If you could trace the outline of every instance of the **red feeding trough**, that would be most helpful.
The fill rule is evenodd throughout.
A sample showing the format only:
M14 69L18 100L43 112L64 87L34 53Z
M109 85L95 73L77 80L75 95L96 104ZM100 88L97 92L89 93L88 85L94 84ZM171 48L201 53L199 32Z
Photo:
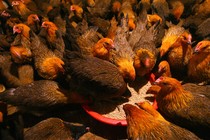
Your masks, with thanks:
M115 126L127 126L127 122L126 119L118 119L110 118L106 116L104 116L101 114L95 111L87 104L83 104L82 106L85 111L91 116L95 119L103 123ZM150 80L150 82L154 82L154 75L151 75L149 82ZM155 109L157 109L157 105L155 100L153 103L154 104L152 104Z

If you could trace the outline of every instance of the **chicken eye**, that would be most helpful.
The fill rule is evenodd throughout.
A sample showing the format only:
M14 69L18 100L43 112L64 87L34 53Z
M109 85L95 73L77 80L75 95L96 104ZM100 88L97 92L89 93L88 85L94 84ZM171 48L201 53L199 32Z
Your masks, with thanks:
M161 69L165 71L166 69L166 67L164 67Z
M164 82L161 83L164 85L168 85L168 83Z
M109 43L107 42L105 42L105 45L109 45Z

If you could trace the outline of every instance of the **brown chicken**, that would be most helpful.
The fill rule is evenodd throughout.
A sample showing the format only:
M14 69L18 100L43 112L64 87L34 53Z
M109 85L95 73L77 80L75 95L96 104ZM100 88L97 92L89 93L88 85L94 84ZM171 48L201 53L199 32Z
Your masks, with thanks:
M127 129L128 139L134 140L138 139L145 140L167 139L194 139L199 139L196 135L186 129L182 128L171 123L164 119L159 112L157 112L148 102L144 102L142 103L138 103L139 108L133 105L129 104L124 105L123 108L125 112L126 116L127 124L128 124Z
M0 1L0 12L1 12L7 9L8 7L8 6L4 1Z
M80 51L81 53L80 47L78 47L77 38L78 38L82 35L89 31L90 27L89 29L88 24L86 20L84 20L76 24L75 22L71 22L71 21L67 19L66 22L66 33L64 38L65 44L65 48L69 50L76 51Z
M39 115L49 113L61 107L63 107L73 103L86 103L90 102L83 97L78 94L73 92L69 92L69 90L65 88L62 87L59 83L52 80L36 80L31 83L19 86L20 87L14 88L10 88L6 90L2 93L0 95L0 100L8 104L19 107L18 108L18 110Z
M158 22L149 29L147 31L146 26L143 26L143 31L142 37L138 41L133 47L133 49L135 53L134 61L134 65L136 72L137 75L142 77L148 74L150 74L156 63L158 55L158 49L156 48L155 41L155 36L157 36L157 33L156 26L158 26L159 22Z
M106 100L112 98L118 97L123 95L127 88L126 84L120 72L116 66L109 62L92 56L84 56L77 52L72 52L68 51L66 52L65 65L64 64L65 71L65 75L67 83L69 83L70 90L77 93L86 98L86 99L90 101L99 100Z
M113 41L115 37L118 24L118 23L115 17L113 17L110 21L110 26L108 30L107 35L106 37L112 39Z
M28 16L31 14L35 13L27 7L23 1L15 0L13 1L12 1L11 5L12 5L14 10L20 15L23 21L26 21Z
M210 5L210 1L209 0L206 0L202 1L203 2L197 4L193 7L193 11L194 15L205 16L205 17L209 17L210 13L210 8L209 10L208 5Z
M58 118L50 118L43 120L38 123L32 127L28 129L24 132L24 139L28 140L26 139L36 140L38 136L40 140L53 139L64 139L68 140L79 139L80 135L81 136L88 131L88 127L83 126L85 125L71 123L64 121Z
M0 62L1 74L1 78L6 87L16 87L30 83L34 81L34 71L33 67L29 64L18 64L14 63L10 54L8 53L2 53L0 56Z
M105 140L107 139L100 136L98 136L90 132L88 132L86 133L79 138L79 140Z
M210 102L209 98L200 94L192 93L184 89L181 84L177 79L168 77L161 77L156 80L155 84L156 84L161 87L160 91L159 92L156 96L157 106L158 104L158 109L160 112L164 117L172 122L193 132L197 135L202 138L207 139L209 138L210 122L209 118L210 114Z
M120 11L121 6L121 2L118 0L114 0L112 4L112 11L115 16L117 16Z
M30 62L32 58L32 53L30 48L31 44L30 39L30 33L29 35L30 28L24 24L20 23L21 24L16 24L13 28L13 33L17 33L17 37L16 35L15 39L11 45L10 50L12 56L15 62L17 63Z
M89 55L91 56L94 54L91 52L95 52L92 49L97 42L102 38L104 37L98 32L97 33L98 28L94 27L92 28L88 28L86 31L86 32L81 35L76 36L75 41L72 42L75 42L75 47L73 48L77 48L81 54L85 55Z
M95 6L95 0L86 0L88 6L93 7Z
M47 33L45 36L45 34L43 35L41 31L39 35L40 36L46 39L47 43L46 43L49 49L52 50L55 55L61 59L63 58L63 56L65 48L64 40L63 40L61 32L58 28L54 23L49 21L46 21L42 23L41 27L44 28Z
M210 82L209 80L210 78L210 68L209 64L210 60L210 41L206 40L202 40L204 41L200 41L196 46L194 50L194 54L193 54L191 59L189 60L188 67L188 76L189 80L197 83L204 82L206 84Z
M62 65L64 65L64 62L59 58L50 50L44 44L34 32L30 30L30 29L27 25L23 24L19 24L14 26L14 31L18 33L20 37L15 41L12 43L15 44L21 42L22 47L26 46L31 52L32 55L33 53L33 57L35 68L40 76L47 79L52 79L56 78L59 74L59 73L63 73L63 69ZM19 56L23 56L21 54L17 53ZM23 38L20 40L21 36Z
M199 25L203 22L208 18L209 18L210 14L210 10L209 10L208 6L210 3L210 1L208 0L205 0L201 1L197 1L195 2L193 8L191 4L190 7L190 8L192 7L191 11L190 9L189 12L190 10L190 15L184 20L183 27L188 28L189 28L192 33L197 31ZM209 25L208 23L207 27ZM209 28L204 28L207 29ZM201 40L203 39L198 39Z
M103 38L101 39L93 46L92 51L93 56L106 60L109 60L110 55L109 51L110 53L110 49L114 49L114 43L112 39L107 38Z
M162 57L166 54L169 49L175 42L180 35L185 32L185 29L184 28L179 26L180 25L169 25L169 29L165 32L165 36L163 37L162 42L160 49L160 57Z
M76 20L82 20L83 16L83 8L78 5L71 5L70 7L70 11L71 11L75 14L73 15L70 14L71 18L73 17L71 16L76 16L74 17L78 19Z
M77 27L81 25L78 25L75 29L70 23L70 28L67 28L67 31L69 31L73 33L68 34L68 38L72 47L73 51L77 51L84 55L94 56L103 59L108 60L109 56L110 56L109 51L110 53L110 49L114 49L114 44L113 40L109 38L104 38L97 30L99 29L96 27L91 27L86 29L86 25L85 25L85 29L87 30L81 29L81 31L80 32L80 27L78 28L79 30L77 30ZM81 27L82 28L84 28L83 24ZM75 31L74 34L72 31ZM85 24L86 24L86 22L84 23Z
M108 16L108 15L111 10L111 0L94 0L95 4L93 7L86 7L89 14L90 13L92 16L104 18L107 16Z
M157 14L162 18L163 22L164 24L166 19L169 15L169 11L170 13L169 8L169 6L167 1L165 0L153 0L151 4L152 10L154 15L155 12Z
M182 85L184 89L193 93L200 94L205 96L209 98L210 98L210 85L200 85L193 83L186 83L182 84Z
M210 18L207 18L207 19L203 21L200 25L197 26L197 31L196 29L195 35L194 35L197 40L205 40L206 37L207 39L210 35L210 28L208 28L210 24Z
M134 61L134 53L131 47L126 38L127 36L128 27L128 23L126 22L126 18L122 18L121 25L117 28L115 37L114 42L115 49L110 50L110 56L109 61L111 62L118 67L118 68L126 81L134 81L136 76L136 74L135 69L133 65Z
M135 13L132 8L132 4L131 1L127 0L123 0L120 10L119 14L118 15L118 20L120 21L123 15L125 18L127 15L128 19L128 24L129 30L132 30L136 28L136 22L135 24L136 17Z
M179 36L175 42L170 48L167 55L165 56L168 58L166 58L170 66L171 70L173 76L179 77L179 74L181 77L184 76L182 75L187 73L187 66L189 61L192 56L193 50L191 46L191 42L192 38L191 34L187 32L184 32Z
M109 28L110 28L110 21L103 18L93 16L89 15L85 18L87 18L87 22L88 22L90 26L94 26L98 27L98 32L100 32L103 36L107 36Z
M29 26L30 29L37 34L39 33L41 29L40 20L37 14L30 14L27 18L27 20L26 25Z
M156 14L152 14L151 16L151 14L147 14L147 28L149 28L153 26L153 25L159 21L161 25L162 21L162 18Z
M156 79L160 77L161 76L163 76L172 77L170 69L170 66L168 62L164 60L159 63L157 72L155 74Z
M185 8L183 3L181 2L183 1L177 0L171 0L168 2L170 9L170 14L172 17L173 18L177 21L179 21L183 13Z

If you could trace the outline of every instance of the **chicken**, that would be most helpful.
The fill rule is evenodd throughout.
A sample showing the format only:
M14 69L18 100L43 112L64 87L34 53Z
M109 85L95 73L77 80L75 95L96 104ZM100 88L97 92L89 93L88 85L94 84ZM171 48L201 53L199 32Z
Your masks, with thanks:
M186 129L184 129L171 123L166 120L147 102L142 102L144 103L140 103L136 104L141 108L137 108L136 106L129 104L125 104L123 107L124 110L126 115L126 120L128 125L127 128L128 139L132 139L133 140L137 139L146 140L151 139L149 140L164 139L199 139L198 137L191 132Z
M136 76L136 73L133 65L134 61L134 53L131 47L126 38L128 29L127 27L128 27L126 22L126 18L123 18L121 22L121 25L117 27L116 34L114 40L115 51L114 49L110 50L110 56L109 61L111 62L118 67L119 70L126 81L134 81Z
M132 30L136 28L136 24L135 23L136 17L135 13L132 8L132 4L131 1L127 0L123 0L120 10L119 14L118 15L118 20L120 21L122 16L126 17L127 15L128 19L128 26L130 30Z
M1 12L7 9L8 7L8 5L3 1L1 1L0 4L0 10Z
M4 31L7 36L11 36L12 37L17 36L13 33L13 29L14 25L21 23L23 22L19 19L21 18L15 17L10 17L7 19L6 20L5 26L4 24L3 26L5 30Z
M109 56L110 49L114 49L114 45L113 40L108 38L104 38L98 31L97 33L98 28L94 27L87 29L81 36L80 33L76 33L78 32L77 30L75 34L71 33L70 35L69 38L72 44L76 51L79 51L82 55L86 55L98 57L99 58L108 60ZM71 29L74 30L75 30L75 28Z
M64 64L66 81L69 83L70 90L73 92L76 92L87 99L88 100L106 100L112 98L118 97L123 95L123 94L126 90L127 87L125 82L121 74L117 68L116 66L111 63L92 56L84 56L77 52L72 52L68 51L66 52L65 65Z
M169 15L169 11L170 13L169 8L169 6L167 1L165 0L153 0L151 4L152 10L154 15L155 12L157 14L162 18L163 22L164 24L166 19Z
M70 140L77 139L81 136L88 131L88 128L83 125L71 123L64 121L58 118L48 118L46 119L41 121L24 132L24 139L28 140L26 139L36 140L37 138L41 140L52 139L68 139Z
M107 38L103 38L101 39L93 46L92 51L93 56L106 60L109 60L110 55L109 51L110 49L114 49L114 43L112 39Z
M163 37L162 42L160 49L160 57L163 57L167 52L171 46L175 43L179 36L185 32L185 29L182 27L178 25L169 25L169 29L165 32L165 36ZM193 38L188 38L191 39Z
M171 17L175 19L175 21L179 21L183 13L185 8L183 3L181 2L183 1L177 0L171 0L168 2L170 9L170 15L173 16Z
M110 26L110 21L99 17L91 16L87 16L87 21L89 24L89 25L98 27L98 32L100 32L103 36L107 36L108 30Z
M137 19L136 26L136 27L130 34L128 37L128 41L131 47L134 48L134 47L138 42L146 31L147 19L147 14L146 10L143 9L141 12L141 15L140 13Z
M18 34L15 38L15 39L11 45L10 50L12 56L16 63L29 62L30 62L32 57L32 53L30 47L31 44L30 39L30 33L29 35L30 28L24 24L20 23L21 24L16 24L13 28L13 32Z
M95 44L102 38L104 37L98 32L97 33L98 28L96 27L91 27L93 28L88 28L88 30L84 33L82 35L78 35L76 39L75 37L76 42L75 43L76 46L73 48L77 48L81 54L85 55L89 55L91 56L94 54L91 52L95 52L92 49Z
M53 8L53 6L47 1L45 1L41 0L43 1L37 0L33 0L38 7L40 12L41 11L44 15L47 15L49 11L50 12Z
M192 93L184 89L181 84L177 79L168 77L160 77L155 81L155 85L156 84L162 88L156 96L156 99L158 107L158 109L163 116L169 121L187 129L193 132L200 137L204 139L208 139L209 138L210 122L209 118L210 114L210 102L209 98L204 96L200 94Z
M117 22L115 17L113 17L110 21L110 26L108 30L107 35L106 37L111 39L114 40L117 28L118 24L118 22Z
M205 96L209 98L210 98L210 86L208 85L198 85L194 83L186 83L182 84L182 85L184 89L193 93L200 94Z
M27 18L27 23L26 21L27 27L28 25L30 29L37 34L39 33L41 29L40 20L37 14L30 14Z
M86 0L88 6L93 7L95 6L95 0Z
M112 9L111 9L114 15L117 17L117 16L120 11L121 6L121 2L118 0L114 0L112 4Z
M46 35L42 35L41 31L39 35L40 36L44 38L47 40L47 44L50 44L46 46L51 49L49 50L52 50L55 55L59 58L62 59L63 57L64 52L65 48L64 39L63 41L62 35L60 31L54 23L49 21L46 21L42 23L41 27L45 29L47 33Z
M12 35L0 34L0 51L9 51L11 44L14 40L15 36Z
M100 136L98 136L90 132L88 132L86 133L79 138L79 140L106 140L106 139Z
M151 14L147 14L147 27L149 28L159 21L161 25L162 21L162 18L156 14L152 14L151 16Z
M134 65L137 75L142 77L150 73L154 67L156 63L158 55L158 50L155 45L155 36L157 36L156 26L158 26L159 22L154 25L148 30L147 31L146 26L143 26L144 30L142 36L138 41L133 47L133 49L135 53L134 61Z
M158 66L158 70L155 74L156 79L159 77L163 76L172 77L170 69L170 65L169 64L167 61L164 60L160 62Z
M210 18L208 18L202 22L197 28L196 32L195 33L195 38L198 40L203 40L209 36L210 36L210 31L209 27L210 23Z
M78 5L71 5L70 8L70 12L71 10L74 14L74 16L77 20L78 22L78 20L81 21L83 17L83 8ZM71 18L72 18L72 17L71 16Z
M86 31L87 33L89 29L88 24L86 20L84 20L75 25L73 24L76 22L71 22L71 21L67 19L66 22L66 33L64 37L65 44L65 48L69 50L76 51L80 51L80 47L78 47L77 40L77 38L84 34Z
M99 0L94 0L95 4L93 7L86 7L88 12L89 13L93 16L97 17L106 18L110 12L111 11L110 6L111 8L111 0L107 0L103 1Z
M67 34L66 33L66 19L69 15L70 13L68 8L64 6L67 6L63 4L61 4L55 7L47 13L47 18L48 16L49 21L53 22L58 28L62 34L63 35Z
M1 74L1 78L6 87L16 87L30 83L34 81L34 71L33 67L29 64L22 64L20 65L13 62L12 59L11 55L7 53L2 53L0 56L0 62Z
M183 74L187 74L187 66L189 61L192 56L193 50L191 46L191 43L192 37L190 33L184 32L184 33L180 35L173 45L171 46L167 55L166 58L169 64L171 69L172 75L178 78L179 76L183 77Z
M29 15L34 13L32 10L28 9L28 8L23 1L15 0L13 2L12 0L12 5L14 10L20 15L23 21L26 21L28 16L29 16Z
M194 15L205 16L205 17L209 17L210 13L210 8L209 10L208 6L210 3L210 1L209 0L205 0L201 2L202 3L197 4L193 7L193 11Z
M210 14L210 10L209 10L208 6L210 3L210 1L208 0L202 0L204 1L199 1L195 3L193 7L191 12L189 13L192 15L190 15L184 20L183 27L188 28L189 28L192 33L197 31L197 27L208 18L209 18ZM191 5L190 8L192 7Z
M17 46L17 48L20 47L25 47L30 52L29 54L33 54L33 60L35 68L40 76L47 79L55 79L61 73L63 73L63 69L62 65L65 63L59 58L40 41L39 37L34 33L30 29L27 25L23 24L19 24L14 26L14 32L17 32L18 34L16 41L13 42L14 45L17 44L19 45L21 42L21 46ZM22 59L22 54L18 52L23 52L21 51L15 51L18 49L14 48L14 56L21 56ZM24 54L23 56L25 56L25 52ZM31 55L29 56L32 57Z
M90 102L86 100L83 97L76 93L71 92L70 93L68 89L62 87L59 83L52 80L37 80L33 82L28 84L22 85L16 88L10 88L6 90L2 93L0 95L0 100L8 104L10 104L18 107L19 110L22 111L26 112L40 115L41 114L45 114L51 112L60 107L63 107L69 104L76 103L86 103Z
M210 60L210 41L206 40L203 40L198 43L194 49L194 53L189 61L188 66L188 79L191 81L198 83L202 82L206 83L206 84L210 82L209 80L210 78L210 68L209 64Z

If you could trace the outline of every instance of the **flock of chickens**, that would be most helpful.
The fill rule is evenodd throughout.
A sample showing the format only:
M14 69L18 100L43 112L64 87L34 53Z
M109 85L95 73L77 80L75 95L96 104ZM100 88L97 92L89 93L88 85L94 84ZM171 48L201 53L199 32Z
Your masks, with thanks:
M82 139L81 136L89 130L83 126L77 126L57 118L50 118L43 121L23 132L19 118L13 122L6 113L5 105L9 104L16 107L21 111L48 113L70 104L77 104L90 103L102 100L111 100L117 98L127 98L127 84L131 83L138 78L146 78L153 82L147 93L154 93L156 110L147 102L137 103L137 107L126 103L123 107L126 114L127 126L127 139L151 140L160 139L208 139L210 130L210 91L209 87L210 77L210 0L90 0L0 0L0 7L0 76L1 88L0 99L1 103L0 122L0 139ZM89 139L104 139L93 134Z

